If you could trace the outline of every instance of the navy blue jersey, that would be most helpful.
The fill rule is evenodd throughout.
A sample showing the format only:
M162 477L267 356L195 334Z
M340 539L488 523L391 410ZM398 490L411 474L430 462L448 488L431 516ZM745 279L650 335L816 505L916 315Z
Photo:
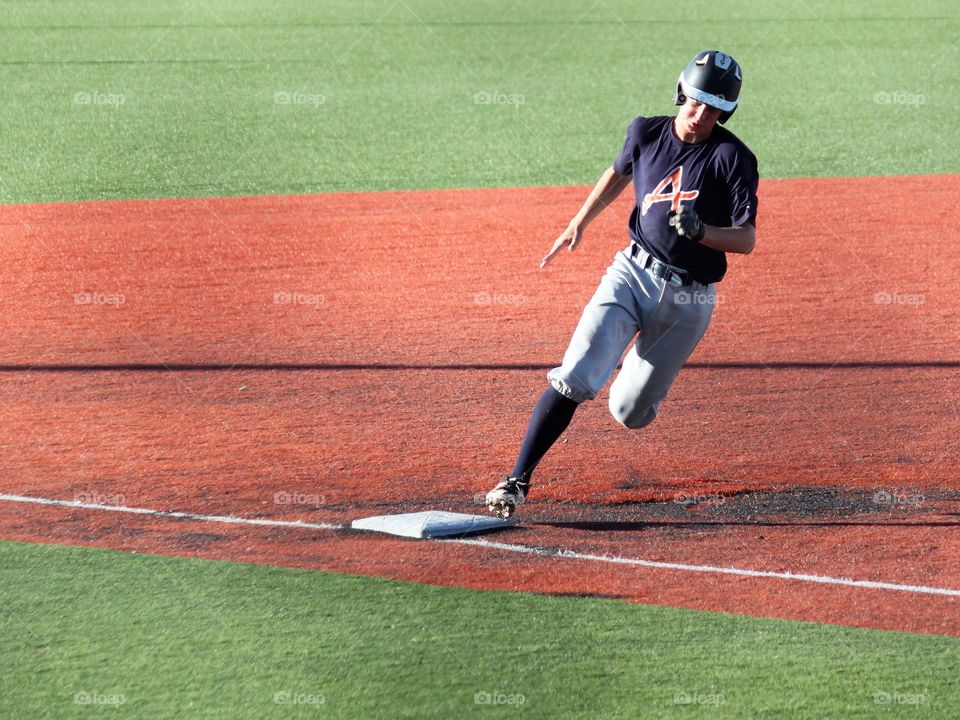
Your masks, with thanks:
M675 134L672 116L638 117L630 124L624 145L612 168L621 175L632 175L637 205L629 218L630 237L657 259L688 271L696 279L704 283L718 282L725 275L727 265L725 253L678 236L676 229L669 225L669 212L677 210L679 204L692 205L704 223L721 227L756 224L758 176L756 156L733 133L717 124L707 140L690 144L682 142Z

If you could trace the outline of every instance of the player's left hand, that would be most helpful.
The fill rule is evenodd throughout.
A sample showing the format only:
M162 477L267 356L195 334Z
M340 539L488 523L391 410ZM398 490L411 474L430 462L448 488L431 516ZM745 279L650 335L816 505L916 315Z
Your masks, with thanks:
M695 210L691 207L680 204L678 211L669 215L669 222L670 226L675 227L679 236L690 240L694 242L700 242L703 238L705 234L705 230L704 225Z

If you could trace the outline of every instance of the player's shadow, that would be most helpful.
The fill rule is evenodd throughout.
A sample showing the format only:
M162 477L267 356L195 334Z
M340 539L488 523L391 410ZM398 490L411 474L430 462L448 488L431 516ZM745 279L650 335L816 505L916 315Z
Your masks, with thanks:
M960 520L952 521L865 521L840 520L832 521L783 520L772 521L768 520L692 520L660 521L538 521L529 524L550 527L598 532L633 532L647 530L653 528L702 528L739 526L752 527L935 527L960 527Z

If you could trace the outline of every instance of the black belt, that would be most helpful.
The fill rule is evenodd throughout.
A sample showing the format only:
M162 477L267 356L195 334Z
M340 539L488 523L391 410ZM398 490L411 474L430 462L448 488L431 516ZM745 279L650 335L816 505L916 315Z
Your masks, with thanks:
M650 269L652 275L667 282L678 283L683 286L689 286L699 283L689 272L675 268L654 258L650 253L645 250L637 243L632 243L630 253L631 258L634 259L642 252L646 256L641 264L642 269Z

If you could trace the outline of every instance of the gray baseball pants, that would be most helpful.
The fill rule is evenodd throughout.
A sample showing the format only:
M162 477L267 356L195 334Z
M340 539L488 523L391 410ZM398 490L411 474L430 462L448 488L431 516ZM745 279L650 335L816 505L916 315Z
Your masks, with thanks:
M709 324L716 301L715 286L698 283L683 286L676 280L657 277L651 268L643 269L646 252L632 259L628 248L617 254L583 312L560 366L548 372L548 379L558 392L577 402L593 399L611 376L628 345L634 341L610 390L609 409L614 418L627 428L641 428L655 420L661 403L680 370L703 336Z

